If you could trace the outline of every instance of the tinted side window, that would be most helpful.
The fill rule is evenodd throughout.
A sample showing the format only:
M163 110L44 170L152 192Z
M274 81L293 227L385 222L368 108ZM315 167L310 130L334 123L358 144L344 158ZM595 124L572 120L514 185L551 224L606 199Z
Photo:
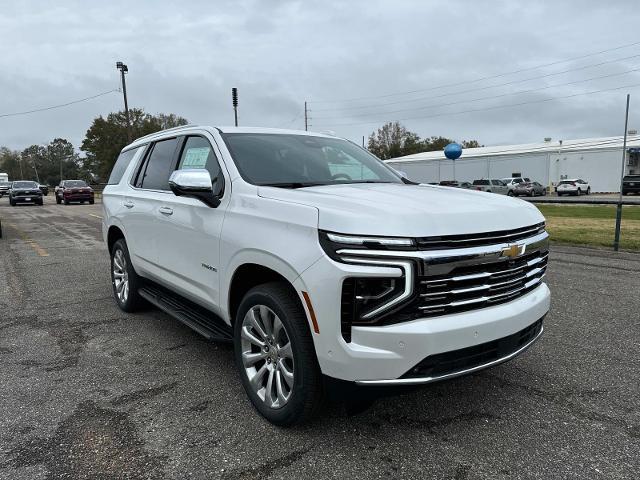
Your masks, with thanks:
M489 180L474 180L473 185L490 185Z
M178 140L174 139L159 141L155 143L148 159L141 185L141 188L156 190L169 190L168 180L170 175L175 168L174 156Z
M120 154L115 163L113 167L107 184L110 185L118 184L120 182L125 171L133 158L138 151L140 147L138 148L129 150Z
M212 180L216 179L220 174L220 167L214 152L210 144L205 138L197 136L187 137L178 165L178 169L205 169L209 171Z

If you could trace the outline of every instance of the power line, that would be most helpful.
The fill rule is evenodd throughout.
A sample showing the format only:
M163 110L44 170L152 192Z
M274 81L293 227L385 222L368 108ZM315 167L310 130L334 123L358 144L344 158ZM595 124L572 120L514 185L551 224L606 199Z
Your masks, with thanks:
M436 108L454 105L474 102L498 98L514 95L524 94L562 86L573 85L580 83L607 78L624 75L635 72L640 71L640 67L622 72L594 77L575 81L556 84L530 89L500 94L453 102L437 104L426 105L414 108L380 112L370 112L359 114L349 115L349 117L361 117L371 115L386 115L404 112L423 110L429 108ZM316 119L339 119L345 117L316 117Z
M528 67L512 71L478 78L450 84L444 84L423 89L380 95L352 98L337 100L329 100L309 102L310 103L337 103L371 99L384 98L395 96L411 94L443 88L463 85L519 73L538 69L590 57L605 53L622 49L633 46L640 45L640 42L634 42L607 49L562 60L552 62L531 67Z
M345 107L349 110L360 110L369 108L373 108L406 103L414 103L420 101L457 95L467 93L495 88L503 86L511 85L539 79L587 69L621 61L640 57L640 54L630 56L575 68L565 70L558 72L549 73L523 79L515 80L499 84L492 85L470 89L433 96L427 97L422 97L379 104L350 107ZM327 109L315 109L314 112L323 111L342 111L346 108L329 108Z
M106 91L89 97L87 97L62 104L25 111L4 114L0 114L0 118L16 116L25 115L45 111L51 110L68 106L90 100L106 95L110 93L119 92L119 89Z
M451 115L455 115L501 109L552 101L586 95L619 90L627 88L632 88L640 86L640 83L636 84L626 85L623 86L578 93L570 95L555 97L551 97L546 99L530 101L484 108L464 110L463 111L443 113L425 116L417 116L401 118L396 120L401 121L417 119L427 119ZM349 123L317 125L319 127L352 126L361 125L378 124L380 120L376 121Z

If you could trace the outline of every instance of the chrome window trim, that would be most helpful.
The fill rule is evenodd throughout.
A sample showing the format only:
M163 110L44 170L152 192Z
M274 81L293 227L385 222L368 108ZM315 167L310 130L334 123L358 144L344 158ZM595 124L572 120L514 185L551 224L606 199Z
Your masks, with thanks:
M356 384L373 386L378 385L412 385L425 384L461 376L500 364L512 359L522 353L540 338L544 331L544 327L542 325L540 332L529 342L514 352L498 359L470 368L461 370L440 376L412 378L404 378L381 380L360 380L355 382Z

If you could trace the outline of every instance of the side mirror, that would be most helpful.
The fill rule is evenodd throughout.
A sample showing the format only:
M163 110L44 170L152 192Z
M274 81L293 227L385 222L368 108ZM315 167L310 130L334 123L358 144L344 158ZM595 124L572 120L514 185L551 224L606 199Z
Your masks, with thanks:
M218 195L214 193L213 185L209 173L206 169L186 169L184 170L177 170L172 173L169 179L169 186L172 192L177 196L183 196L195 198L201 201L210 207L215 208L219 206L220 202Z

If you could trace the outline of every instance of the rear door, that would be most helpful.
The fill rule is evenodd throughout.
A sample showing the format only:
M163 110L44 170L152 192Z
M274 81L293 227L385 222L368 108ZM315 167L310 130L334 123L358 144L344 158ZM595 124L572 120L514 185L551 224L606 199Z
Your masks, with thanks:
M187 297L203 305L216 310L219 304L220 237L225 213L230 195L230 182L225 180L220 160L220 152L213 148L215 144L204 134L190 135L182 139L177 169L203 168L209 171L214 190L222 193L220 206L213 208L196 199L170 194L162 197L156 212L159 234L157 239L158 251L158 262L166 272L172 288Z
M163 269L158 262L158 239L163 233L157 220L157 211L165 197L173 196L168 187L168 179L170 174L175 168L178 143L177 137L158 141L151 145L137 173L133 178L128 193L122 197L123 203L123 210L122 221L125 229L129 251L134 265L150 275L160 279L164 276Z

